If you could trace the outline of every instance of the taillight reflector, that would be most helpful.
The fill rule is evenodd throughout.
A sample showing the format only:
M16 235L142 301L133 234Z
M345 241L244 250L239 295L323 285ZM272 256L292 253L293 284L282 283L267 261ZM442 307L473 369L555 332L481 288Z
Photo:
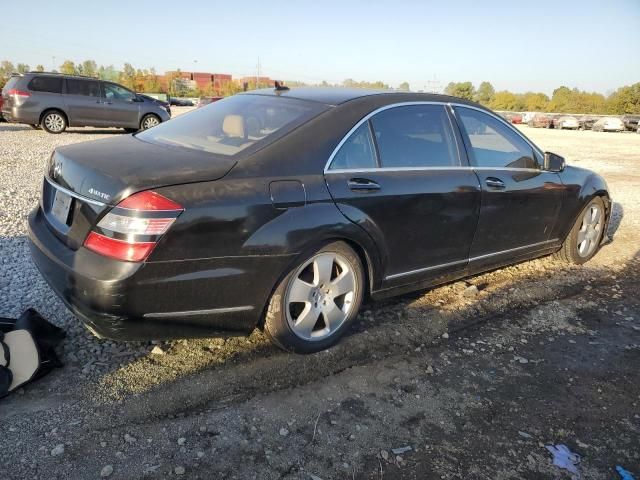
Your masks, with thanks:
M85 241L85 247L101 255L120 260L135 262L139 262L145 260L154 248L156 244L155 242L129 242L107 237L92 231Z

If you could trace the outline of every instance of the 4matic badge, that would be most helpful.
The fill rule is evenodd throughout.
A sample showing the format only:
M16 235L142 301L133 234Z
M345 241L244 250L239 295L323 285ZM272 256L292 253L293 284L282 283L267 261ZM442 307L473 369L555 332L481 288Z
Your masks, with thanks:
M107 194L99 191L93 188L88 189L88 193L97 197L98 197L107 201L110 199L110 195Z

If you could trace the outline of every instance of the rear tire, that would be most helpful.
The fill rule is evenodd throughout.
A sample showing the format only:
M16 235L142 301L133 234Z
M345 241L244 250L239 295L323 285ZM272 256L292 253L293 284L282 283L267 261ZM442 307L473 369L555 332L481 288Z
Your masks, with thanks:
M51 110L44 113L41 120L40 124L45 131L52 134L59 134L65 131L67 127L67 120L65 115L61 111L57 110Z
M305 257L280 282L272 294L265 317L264 331L274 344L287 351L299 353L311 353L323 350L335 344L347 330L357 315L364 295L365 278L362 263L357 253L344 242L334 242Z
M568 263L577 264L583 264L590 260L597 253L604 234L605 220L606 213L604 203L601 197L594 197L581 212L559 251L555 254L556 258Z

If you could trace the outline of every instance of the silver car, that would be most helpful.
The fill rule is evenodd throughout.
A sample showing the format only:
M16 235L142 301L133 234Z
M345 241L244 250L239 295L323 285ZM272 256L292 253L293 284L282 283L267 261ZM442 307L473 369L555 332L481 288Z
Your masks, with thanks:
M60 134L68 127L119 127L131 132L149 128L170 119L170 115L164 107L157 102L149 100L118 84L88 77L36 72L30 72L24 74L11 76L2 91L2 115L8 122L28 124L34 127L40 126L49 133Z

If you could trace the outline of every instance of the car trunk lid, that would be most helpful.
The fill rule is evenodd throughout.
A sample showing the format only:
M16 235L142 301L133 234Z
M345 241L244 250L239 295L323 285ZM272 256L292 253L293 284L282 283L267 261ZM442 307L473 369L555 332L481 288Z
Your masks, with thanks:
M74 249L81 245L89 232L103 214L122 200L136 192L172 185L216 180L227 174L237 162L233 159L215 156L209 153L176 147L160 146L143 142L130 135L61 147L55 151L48 166L41 199L41 207L52 230L65 244Z

